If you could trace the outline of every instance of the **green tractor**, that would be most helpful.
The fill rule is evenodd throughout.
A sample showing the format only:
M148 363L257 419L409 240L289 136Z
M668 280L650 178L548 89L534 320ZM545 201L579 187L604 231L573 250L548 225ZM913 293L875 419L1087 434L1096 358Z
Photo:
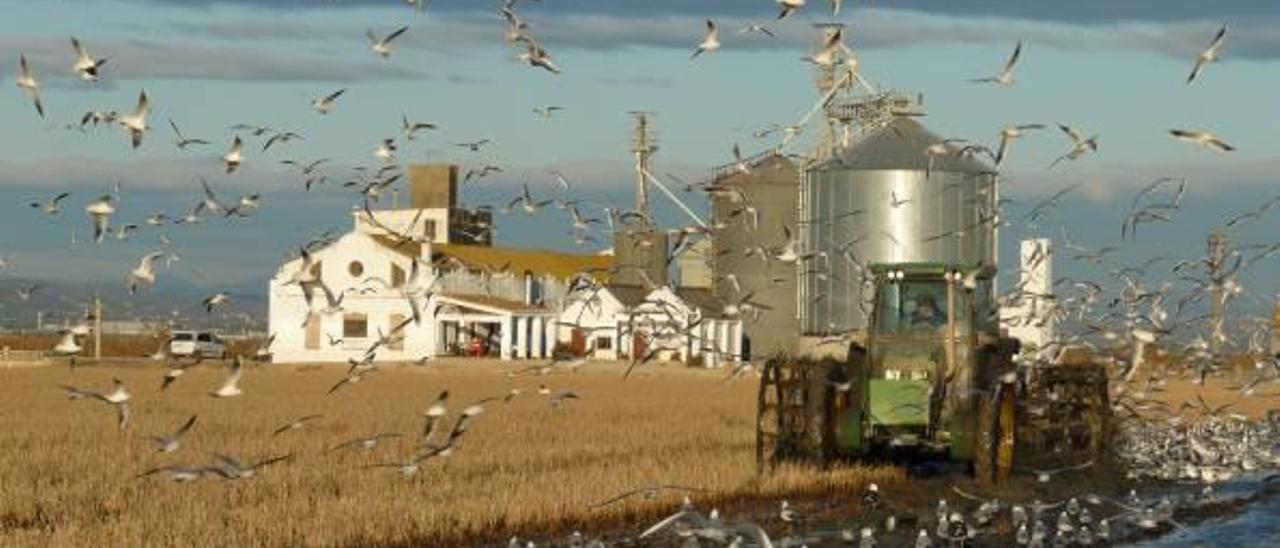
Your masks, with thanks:
M1001 337L989 303L975 303L973 288L989 283L995 272L992 267L958 267L934 264L872 265L875 296L867 331L854 337L844 356L831 356L830 341L816 341L802 359L779 357L766 363L759 392L757 430L757 459L761 470L784 460L828 461L886 455L917 455L969 462L979 482L1004 482L1023 453L1051 445L1059 458L1069 446L1099 452L1105 435L1107 403L1105 370L1091 366L1067 375L1033 375L1050 383L1035 387L1013 361L1020 348L1018 340ZM1048 403L1030 406L1031 399Z

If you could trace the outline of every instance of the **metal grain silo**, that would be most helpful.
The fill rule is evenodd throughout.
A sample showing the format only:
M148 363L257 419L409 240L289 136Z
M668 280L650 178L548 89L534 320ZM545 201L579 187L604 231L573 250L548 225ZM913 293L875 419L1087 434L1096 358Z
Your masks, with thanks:
M944 141L910 117L897 117L884 126L867 133L855 144L841 153L806 169L800 195L805 250L816 255L802 270L800 295L802 328L806 334L834 333L865 328L872 294L861 269L874 264L928 263L967 267L996 266L994 219L996 196L994 169L970 156L957 155L954 145L943 155L930 155L926 150ZM993 299L991 282L983 278L975 292L975 305L980 312L988 310Z

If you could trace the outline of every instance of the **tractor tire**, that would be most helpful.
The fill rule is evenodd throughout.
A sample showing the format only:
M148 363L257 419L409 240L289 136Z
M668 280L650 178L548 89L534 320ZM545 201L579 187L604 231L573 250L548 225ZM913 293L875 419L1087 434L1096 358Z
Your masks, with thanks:
M974 477L981 485L998 485L1006 483L1012 474L1016 453L1016 416L1017 400L1015 386L1011 384L997 383L994 394L981 400L976 433L974 456Z

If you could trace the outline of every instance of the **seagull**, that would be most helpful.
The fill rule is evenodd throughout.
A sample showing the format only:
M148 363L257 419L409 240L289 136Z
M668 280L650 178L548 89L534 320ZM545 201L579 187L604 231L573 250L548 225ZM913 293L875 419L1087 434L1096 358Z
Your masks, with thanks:
M53 197L47 202L43 203L36 201L34 201L29 204L32 209L41 209L45 214L55 215L60 212L60 202L69 196L70 192L61 192Z
M1010 145L1013 140L1021 137L1028 131L1042 129L1046 126L1042 124L1026 124L1022 125L1008 125L1000 131L1000 144L997 152L995 156L995 163L998 167L1008 155Z
M289 431L302 429L308 422L317 419L322 418L322 415L315 414L303 416L279 427L273 432L273 436L277 436L281 434Z
M1079 131L1071 127L1059 123L1059 128L1070 138L1073 144L1070 150L1055 160L1049 167L1052 168L1064 160L1075 160L1087 153L1097 151L1098 147L1097 136L1092 136L1086 139Z
M424 130L433 130L438 128L435 124L418 122L410 122L406 115L402 114L402 130L407 141L413 141L416 137L416 132Z
M434 432L441 418L446 414L447 410L446 404L449 397L449 391L443 389L432 404L424 413L426 420L422 435L424 440L428 440Z
M387 162L393 162L395 157L395 153L397 149L394 139L390 138L385 138L381 142L374 152L374 156Z
M346 92L346 87L335 91L324 97L315 99L311 103L311 105L314 110L323 115L329 114L333 108L336 100Z
M201 177L199 179L202 185L204 193L204 197L197 207L197 210L202 209L214 214L221 213L227 209L225 205L219 200L205 179Z
M1001 73L995 76L975 79L970 81L977 83L995 83L1005 87L1012 87L1015 83L1014 70L1023 46L1023 42L1019 41L1014 51L1005 64Z
M176 380L184 375L188 366L180 363L173 363L166 372L162 381L161 390L163 391L168 389Z
M113 204L113 199L111 195L104 195L86 206L86 211L93 221L94 229L94 238L95 242L100 243L104 238L107 231L111 215L115 213L115 208Z
M455 146L469 149L469 151L474 152L479 152L482 146L483 146L491 142L489 139L480 139L482 140L471 142L455 143Z
M132 114L118 117L117 122L121 125L123 129L129 133L131 140L132 146L135 150L141 145L145 132L150 129L147 123L147 118L150 109L149 102L146 92L143 89L140 93L136 108Z
M59 341L52 349L52 353L57 356L66 356L73 357L81 353L83 349L80 344L76 341L76 335L74 331L70 330L66 330Z
M579 399L581 398L574 390L565 389L557 392L549 398L549 403L553 408L557 408L567 400L574 399Z
M100 68L107 62L106 58L100 59L96 59L92 57L84 46L74 36L70 39L77 58L73 65L73 69L84 81L97 81L101 79Z
M547 106L534 108L533 112L537 114L544 119L550 119L556 111L564 110L564 108L559 106L549 105Z
M243 143L240 136L236 135L231 143L230 150L222 158L225 165L225 174L231 174L238 170L244 158L242 150L243 148Z
M158 251L147 254L141 258L136 268L130 273L127 285L130 295L134 295L140 286L145 286L149 287L154 284L155 279L154 266L155 261L164 256L166 252Z
M176 137L175 145L181 150L185 150L188 146L197 145L210 145L208 141L200 139L194 139L186 138L172 119L169 119L169 123Z
M772 38L776 36L774 33L762 24L752 23L743 26L739 30L739 34L760 33L768 36Z
M389 57L392 52L391 42L400 36L408 30L409 26L402 26L391 33L380 39L374 35L372 30L367 31L366 35L370 43L370 50L385 59Z
M1237 150L1233 147L1207 131L1195 130L1171 129L1169 133L1176 139L1206 148L1220 152L1229 152Z
M780 20L787 18L795 11L805 6L805 0L775 0L777 4L779 4L781 11L777 19Z
M289 165L299 170L301 175L305 177L310 175L321 165L330 161L328 158L322 158L308 163L304 163L292 160L287 160L281 161L282 164Z
M1192 84L1209 64L1217 61L1219 57L1221 48L1227 31L1227 26L1223 25L1219 30L1206 48L1197 57L1193 69L1186 82L1186 86Z
M157 452L170 453L177 451L181 445L181 439L195 424L197 416L193 414L177 431L171 434L162 436L152 436L148 438L157 446Z
M30 98L32 99L34 106L41 118L45 116L43 107L39 92L40 83L36 78L24 55L20 55L20 71L16 81L17 86L25 91Z
M358 447L362 449L369 450L375 449L382 440L400 438L403 434L395 433L380 433L373 436L353 439L339 444L329 449L330 453L331 452L350 447Z
M243 394L237 385L242 374L243 368L243 360L238 354L233 361L231 371L221 386L216 391L211 392L211 396L219 398L224 398L237 396Z
M167 473L173 482L184 483L194 481L203 476L209 469L201 467L175 466L161 466L163 467L154 468L137 475L138 478L148 477L162 472Z
M532 67L542 68L554 74L561 74L561 69L555 65L549 53L544 49L536 41L529 39L526 44L526 51L518 56L519 61L526 63Z
M302 135L295 132L289 131L287 132L278 132L267 140L262 147L262 151L264 152L270 148L274 144L278 142L281 143L286 143L296 139L304 139Z
M293 454L276 457L271 457L251 465L246 466L236 459L222 454L218 454L214 456L218 464L206 470L221 476L224 480L247 479L253 477L259 469L272 464L291 459Z
M225 292L219 292L201 301L203 305L206 309L207 313L212 313L214 308L227 302L230 298L230 294Z
M705 52L713 52L720 49L721 45L718 36L718 29L716 23L709 19L706 22L707 31L702 41L698 44L697 48L690 58L692 59L696 58Z

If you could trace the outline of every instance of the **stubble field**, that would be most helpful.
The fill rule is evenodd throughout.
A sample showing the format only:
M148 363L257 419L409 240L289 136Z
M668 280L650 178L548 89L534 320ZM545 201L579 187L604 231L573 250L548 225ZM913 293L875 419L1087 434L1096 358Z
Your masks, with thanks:
M788 470L758 482L755 473L754 446L755 380L724 381L723 373L652 365L624 381L615 365L587 365L582 372L508 378L503 372L515 369L495 362L441 362L426 366L384 366L381 373L329 396L325 392L344 375L344 367L247 366L241 385L244 395L223 400L208 396L225 375L218 363L194 368L163 393L160 389L163 367L142 362L108 367L0 369L0 535L0 546L170 546L385 545L460 546L520 535L579 529L587 531L639 522L671 512L680 499L675 494L648 501L638 498L596 510L588 506L640 485L679 484L712 490L694 497L704 504L725 504L790 496L857 493L867 482L896 483L903 473L893 469ZM505 396L513 386L524 391L509 402L493 401L472 423L453 456L425 461L418 475L404 478L393 469L364 466L405 460L420 444L424 412L441 389L451 391L449 423L465 405L485 397ZM260 476L231 482L211 477L180 485L162 474L139 479L138 474L161 465L209 466L216 452L251 461L291 454L293 459L261 469ZM119 431L113 409L96 400L68 400L60 384L107 392L117 376L133 394L128 428ZM172 432L192 415L199 417L178 451L161 455L147 437ZM329 450L343 441L381 433L404 434L373 449ZM552 390L571 389L582 397L555 408L536 390L543 382ZM309 413L324 415L304 428L273 436L275 428Z

